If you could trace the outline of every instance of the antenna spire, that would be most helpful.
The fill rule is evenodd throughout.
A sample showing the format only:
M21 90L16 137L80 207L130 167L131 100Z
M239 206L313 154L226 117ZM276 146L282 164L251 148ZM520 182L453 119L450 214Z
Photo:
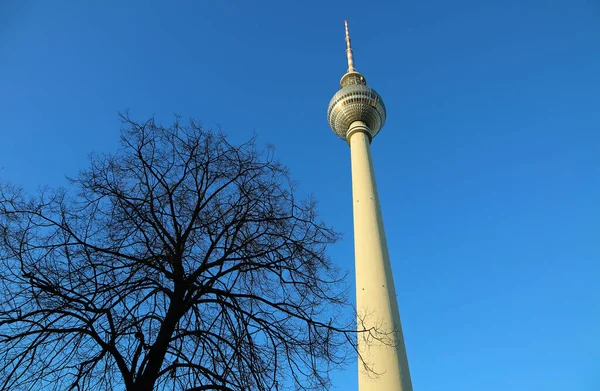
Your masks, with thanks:
M345 31L346 37L345 35L346 45L347 47L346 52L348 64L348 73L351 72L355 72L353 57L353 52L351 46L351 39L349 33L348 22L349 21L345 20Z

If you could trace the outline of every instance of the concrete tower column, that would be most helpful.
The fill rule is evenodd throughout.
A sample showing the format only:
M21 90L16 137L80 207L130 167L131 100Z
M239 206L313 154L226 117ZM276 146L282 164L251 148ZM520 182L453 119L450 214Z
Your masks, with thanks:
M371 132L363 121L356 121L351 124L347 134L347 138L351 151L352 185L353 202L357 313L359 359L359 391L412 391L412 387L402 332L398 307L379 200L370 150Z

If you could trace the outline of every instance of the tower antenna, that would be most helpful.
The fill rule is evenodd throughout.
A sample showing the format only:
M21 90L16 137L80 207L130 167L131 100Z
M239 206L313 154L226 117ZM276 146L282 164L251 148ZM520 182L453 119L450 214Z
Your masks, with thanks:
M345 37L347 49L346 50L347 59L348 63L348 73L351 72L355 72L353 57L353 52L351 46L351 39L349 34L348 21L346 20L344 21L345 25L345 29L346 37Z

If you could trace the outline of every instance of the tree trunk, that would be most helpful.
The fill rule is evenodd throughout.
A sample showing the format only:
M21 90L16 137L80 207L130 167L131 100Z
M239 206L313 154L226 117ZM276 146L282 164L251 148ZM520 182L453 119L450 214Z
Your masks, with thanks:
M133 387L130 391L153 391L155 383L158 377L158 374L163 364L169 345L177 324L182 315L184 307L183 301L184 297L184 290L176 288L172 299L157 337L148 354L148 361L141 376L135 380Z

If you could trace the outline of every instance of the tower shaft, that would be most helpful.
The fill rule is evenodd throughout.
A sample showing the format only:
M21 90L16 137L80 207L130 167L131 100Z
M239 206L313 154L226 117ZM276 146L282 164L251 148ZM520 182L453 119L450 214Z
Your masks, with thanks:
M347 139L351 149L352 186L353 202L357 308L359 364L359 391L412 391L412 387L397 301L381 211L370 150L370 130L363 121L355 121L350 126Z

